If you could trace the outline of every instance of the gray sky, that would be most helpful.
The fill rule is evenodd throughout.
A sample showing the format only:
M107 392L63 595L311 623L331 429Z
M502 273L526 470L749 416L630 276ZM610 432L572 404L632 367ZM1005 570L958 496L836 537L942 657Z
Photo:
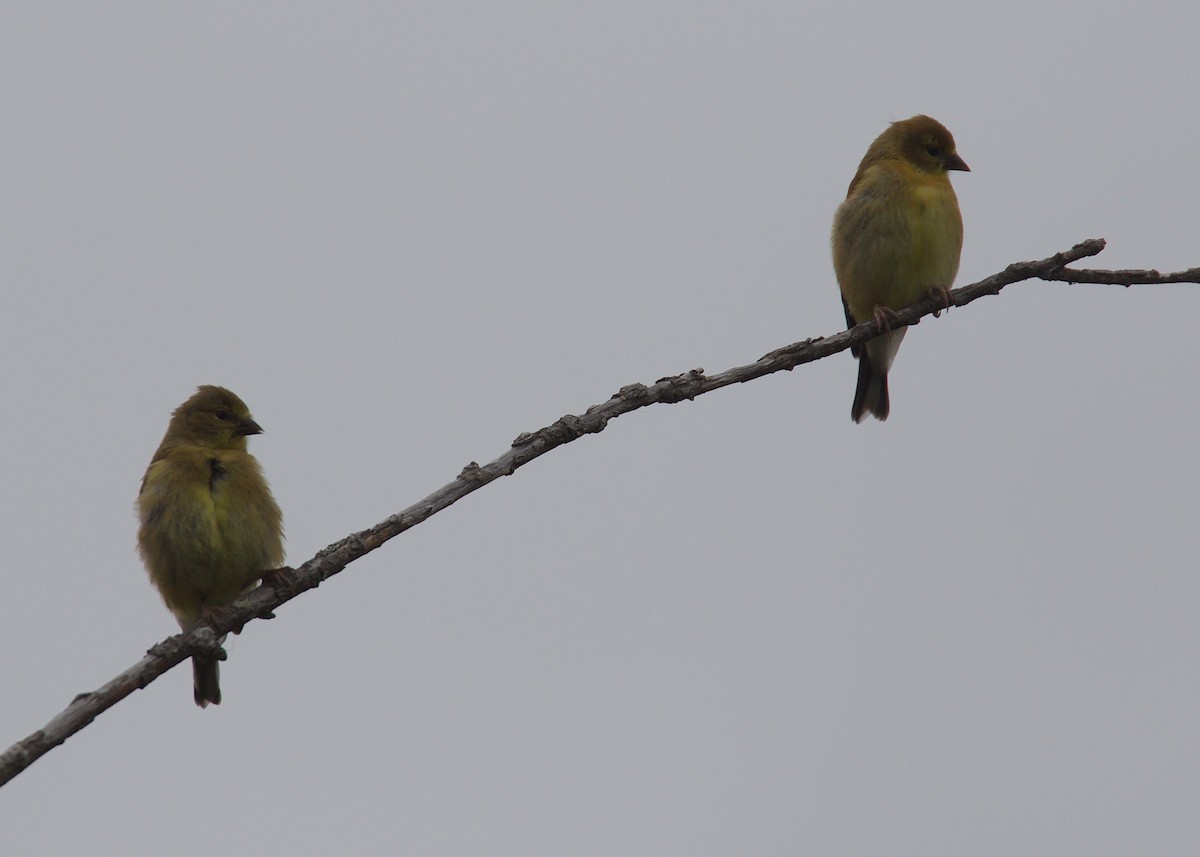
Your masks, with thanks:
M235 389L267 431L252 441L286 515L289 562L403 508L531 429L605 399L622 385L700 367L714 372L843 324L827 248L830 220L867 145L890 121L925 111L947 124L973 172L954 175L967 229L959 285L1096 236L1110 241L1094 266L1176 269L1199 264L1195 16L1191 3L917 4L609 3L410 3L300 9L296 4L6 4L0 16L3 181L0 340L5 402L3 670L0 747L23 737L176 629L135 556L134 494L171 411L202 382ZM0 792L0 839L7 854L835 855L1194 854L1200 847L1200 721L1194 360L1197 286L1123 288L1030 282L911 331L892 372L892 419L855 427L848 418L856 371L848 354L682 404L634 413L471 496L231 641L220 708L196 709L186 667L132 696Z

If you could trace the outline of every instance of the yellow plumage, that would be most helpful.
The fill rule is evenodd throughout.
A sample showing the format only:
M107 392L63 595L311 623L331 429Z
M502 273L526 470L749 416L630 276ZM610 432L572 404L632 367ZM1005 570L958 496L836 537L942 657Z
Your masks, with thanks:
M875 318L887 324L889 313L949 289L957 273L963 237L961 214L947 171L969 169L956 152L954 140L947 128L928 116L919 115L893 124L871 144L834 219L832 242L834 268L841 291L848 327ZM852 408L852 418L859 423L869 413L884 421L890 409L886 376L907 329L903 327L885 333L852 352L859 358L858 384Z
M165 435L144 476L137 504L140 521L138 547L151 579L185 631L194 625L209 611L230 604L268 571L279 567L283 559L282 515L256 459L247 452L247 436L262 431L241 399L225 388L205 385L174 412ZM200 707L221 702L216 659L194 657L195 700Z

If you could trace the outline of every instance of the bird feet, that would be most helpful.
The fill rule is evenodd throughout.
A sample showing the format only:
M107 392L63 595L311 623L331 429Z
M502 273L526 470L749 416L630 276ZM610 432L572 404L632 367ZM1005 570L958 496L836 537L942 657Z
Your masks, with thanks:
M298 587L295 575L295 569L286 566L280 568L267 570L261 573L261 585L270 586L278 593L284 596L286 601L298 595L303 590ZM271 613L260 618L273 618L275 614Z
M891 331L892 327L898 320L897 313L889 307L881 305L876 305L874 309L874 320L880 325L881 331L885 333Z
M933 312L934 317L940 317L941 310L943 309L947 311L954 305L954 301L950 289L944 286L932 286L929 290L930 297L939 301L942 305L942 308Z
M201 609L200 619L215 625L219 625L227 622L234 612L231 607L223 606L206 606ZM244 627L244 623L230 629L235 635L240 634Z

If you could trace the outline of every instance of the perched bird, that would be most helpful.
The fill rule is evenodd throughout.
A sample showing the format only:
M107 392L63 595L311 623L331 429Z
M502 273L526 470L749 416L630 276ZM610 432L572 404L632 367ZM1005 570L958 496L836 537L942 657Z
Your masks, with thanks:
M186 632L206 616L233 602L269 570L278 569L283 559L282 515L256 459L247 452L247 436L263 432L240 397L222 387L205 385L173 412L168 428L143 478L137 504L140 521L138 547L150 578ZM200 707L221 703L217 658L194 656L194 699Z
M890 410L887 375L907 328L889 329L894 312L933 294L944 297L949 307L949 289L958 271L963 235L959 205L948 175L949 170L970 171L957 153L953 136L941 123L924 114L891 124L869 147L834 218L832 237L833 264L841 292L848 328L874 318L888 331L852 351L859 360L857 387L852 406L852 420L860 423L868 413L885 421Z

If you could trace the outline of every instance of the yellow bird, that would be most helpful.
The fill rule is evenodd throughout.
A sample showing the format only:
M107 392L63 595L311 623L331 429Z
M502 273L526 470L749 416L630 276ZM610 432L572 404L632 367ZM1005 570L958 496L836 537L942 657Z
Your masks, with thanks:
M933 294L947 297L959 266L963 235L960 208L948 175L949 170L969 171L948 129L929 116L921 115L893 123L873 142L863 158L834 219L832 237L833 264L841 292L848 328L874 318L888 331L851 351L859 360L857 387L851 410L854 422L861 422L869 414L886 421L890 408L886 376L908 327L889 330L896 311Z
M143 478L137 504L140 521L138 547L150 578L185 631L234 601L268 571L279 567L283 559L282 515L256 459L247 452L247 436L263 432L242 400L226 388L205 385L174 411L166 432ZM194 699L200 707L221 702L217 659L197 656L193 657Z

